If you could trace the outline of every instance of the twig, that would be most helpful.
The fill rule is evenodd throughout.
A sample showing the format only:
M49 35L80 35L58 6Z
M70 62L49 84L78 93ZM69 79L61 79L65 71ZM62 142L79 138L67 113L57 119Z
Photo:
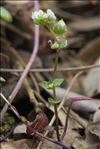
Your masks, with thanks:
M65 149L70 149L72 148L65 145L61 142L59 141L55 141L55 140L42 135L43 134L41 134L37 132L33 133L37 136L41 137L49 141L62 147Z
M56 72L57 71L79 71L86 70L94 68L96 68L100 67L100 63L99 65L90 65L77 67L63 68L57 68ZM42 68L33 68L35 69L30 69L29 72L52 72L55 70L52 68L44 68L46 69ZM9 69L1 68L0 72L1 71L2 72L22 72L26 69Z
M24 119L23 119L23 117L19 115L19 114L15 108L14 105L13 107L1 92L0 95L5 101L8 105L12 111L21 121L22 122L26 124L27 127L29 124L29 120L28 122L25 118ZM50 138L44 136L38 132L34 132L33 135L37 135L35 136L41 137L53 143L63 147L66 149L70 149L72 148L68 147L61 142L54 140ZM24 121L24 120L25 119L27 121ZM32 134L31 133L31 135L32 135Z
M24 84L29 97L31 104L32 102L35 106L35 111L36 109L40 110L40 108L37 100L34 95L33 89L32 89L28 79L28 78L27 76L24 80ZM17 60L17 62L16 63L18 68L22 68L25 67L25 62L24 61L15 49L11 47L10 50L13 55ZM29 74L32 79L33 74L32 76L32 73L29 73ZM35 79L33 76L34 80L35 82Z
M67 113L66 122L65 120L65 125L63 133L61 137L61 141L63 141L64 138L68 127L68 123L69 113L70 113L71 107L74 102L88 100L95 100L93 98L83 97L70 97L70 102Z
M68 126L68 121L71 108L72 104L72 102L71 102L68 108L67 112L67 116L66 117L64 129L62 134L60 138L61 141L63 141L64 137L65 137Z
M1 92L0 95L1 96L4 101L5 99L5 101L13 112L21 121L21 118L17 111L16 110L14 106L13 107Z
M39 43L39 26L37 25L35 25L35 36L34 34L35 40L34 38L35 41L33 51L30 59L27 65L26 66L26 67L20 78L11 94L9 97L9 102L12 103L17 94L21 87L23 82L29 71L36 57L38 51ZM0 114L1 114L0 118L1 116L1 122L8 108L8 104L5 104L5 105L2 110ZM35 6L35 10L38 10L39 8L38 1L34 1Z

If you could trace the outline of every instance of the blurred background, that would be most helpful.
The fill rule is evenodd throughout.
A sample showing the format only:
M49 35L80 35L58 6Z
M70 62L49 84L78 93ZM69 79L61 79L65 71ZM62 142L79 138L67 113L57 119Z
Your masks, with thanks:
M100 0L39 0L40 9L45 10L50 9L54 12L58 19L62 19L66 22L67 26L67 32L65 33L65 37L68 42L68 46L63 50L61 52L59 56L59 61L58 68L64 68L84 66L98 64L100 64ZM1 47L0 56L0 62L1 72L0 76L2 77L3 83L0 84L1 88L1 92L8 98L15 86L17 82L20 77L21 72L17 70L24 69L30 58L34 44L34 24L31 17L34 10L34 2L31 0L26 0L22 1L18 0L0 0L0 12L1 10L0 25L1 29L0 36L0 43ZM51 50L48 41L53 39L52 35L48 31L46 28L40 27L40 38L39 49L38 54L33 65L32 64L32 69L36 68L38 71L30 72L27 78L28 83L24 84L15 99L13 103L21 115L26 116L29 120L33 120L36 114L34 105L31 100L30 90L31 88L37 101L45 103L45 100L47 100L48 94L40 85L43 81L51 79L52 72L45 72L44 69L53 67L53 63L55 59L56 50ZM99 68L97 69L92 69L85 72L80 76L72 86L71 91L78 95L82 95L90 97L94 97L100 99L100 72ZM61 87L63 89L67 88L76 72L77 71L60 71L56 73L56 77L64 78L64 82ZM48 113L49 120L53 114L46 106L44 111ZM93 112L97 110L99 106L97 102L95 108L88 112ZM2 109L5 103L2 99L0 108ZM86 113L82 115L88 119L90 115L86 115L87 111L84 110ZM3 135L6 131L5 129L1 131ZM38 70L42 68L42 73ZM62 94L62 90L60 91ZM82 109L78 109L81 111ZM8 131L9 126L7 130Z

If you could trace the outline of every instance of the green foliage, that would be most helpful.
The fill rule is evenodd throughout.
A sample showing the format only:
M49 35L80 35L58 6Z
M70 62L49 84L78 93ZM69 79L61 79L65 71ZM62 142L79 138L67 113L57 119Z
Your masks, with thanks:
M52 82L48 81L44 81L44 85L46 89L53 89L53 87L54 87Z
M58 87L63 83L64 79L62 78L58 79L54 79L53 81L44 81L45 88L50 89L52 89Z
M63 83L64 79L62 78L58 79L54 79L53 83L54 87L58 87Z
M7 22L9 23L12 22L12 16L10 12L8 10L1 6L0 9L0 15L1 19L2 19Z
M50 104L55 105L61 102L60 100L57 100L53 98L49 97L48 100Z

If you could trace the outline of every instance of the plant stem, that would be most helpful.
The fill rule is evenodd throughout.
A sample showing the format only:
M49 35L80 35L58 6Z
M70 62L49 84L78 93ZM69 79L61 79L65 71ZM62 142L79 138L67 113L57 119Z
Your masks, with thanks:
M61 136L60 140L63 141L64 137L65 137L68 126L68 120L71 108L72 104L72 102L71 102L68 108L67 115L66 117L64 130L62 135Z
M53 80L55 78L55 74L57 70L58 62L59 55L60 51L60 49L57 49L56 52L56 58L54 63L53 76Z
M57 105L55 103L54 108L55 114L56 120L55 118L56 122L56 128L57 140L60 141L59 128L58 113L57 112ZM54 99L56 99L56 95L55 88L53 88L53 95Z
M57 105L55 103L54 108L56 120L56 128L57 140L60 141L59 128L59 123L57 109ZM58 48L56 52L57 52L57 53L54 65L53 76L53 80L55 78L55 74L57 69L59 54L60 50ZM53 88L53 96L56 101L56 91L54 86Z
M65 149L71 149L71 147L69 147L63 144L62 142L56 141L52 139L45 136L44 136L38 132L33 133L37 136L38 136L45 139L49 141L62 147Z
M83 97L72 97L69 99L71 99L68 109L66 118L65 123L65 125L63 133L60 139L62 142L64 138L65 137L68 126L68 120L71 108L73 103L79 101L89 100L93 100L93 98Z
M17 94L21 87L25 78L27 75L35 59L38 51L39 43L39 26L37 25L35 25L35 30L34 28L35 34L34 32L35 36L34 34L35 38L35 41L32 54L28 63L26 66L25 70L24 71L21 75L21 76L16 85L14 89L9 97L9 102L12 103ZM0 120L1 122L8 108L8 104L5 104L0 114ZM35 6L35 10L38 10L39 8L38 1L34 1Z

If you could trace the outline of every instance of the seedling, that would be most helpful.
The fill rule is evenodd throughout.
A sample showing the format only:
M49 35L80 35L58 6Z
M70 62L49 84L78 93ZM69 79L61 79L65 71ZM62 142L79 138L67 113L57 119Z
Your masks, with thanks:
M54 107L55 114L56 120L56 128L57 138L59 142L60 140L58 122L58 115L57 108L57 104L61 102L56 98L56 87L58 87L63 83L64 79L62 78L55 78L55 74L57 70L58 60L58 56L61 49L66 47L67 45L67 41L64 37L64 33L67 31L67 27L64 21L62 20L64 19L58 20L57 19L57 18L53 12L52 10L48 9L47 12L45 12L41 10L33 12L32 17L34 23L40 25L47 27L49 31L50 31L54 38L54 42L51 41L51 49L56 49L57 54L56 57L54 64L54 68L52 81L45 81L44 84L45 82L45 86L48 90L49 89L53 90L53 98L49 97L48 99L49 103L53 105Z

